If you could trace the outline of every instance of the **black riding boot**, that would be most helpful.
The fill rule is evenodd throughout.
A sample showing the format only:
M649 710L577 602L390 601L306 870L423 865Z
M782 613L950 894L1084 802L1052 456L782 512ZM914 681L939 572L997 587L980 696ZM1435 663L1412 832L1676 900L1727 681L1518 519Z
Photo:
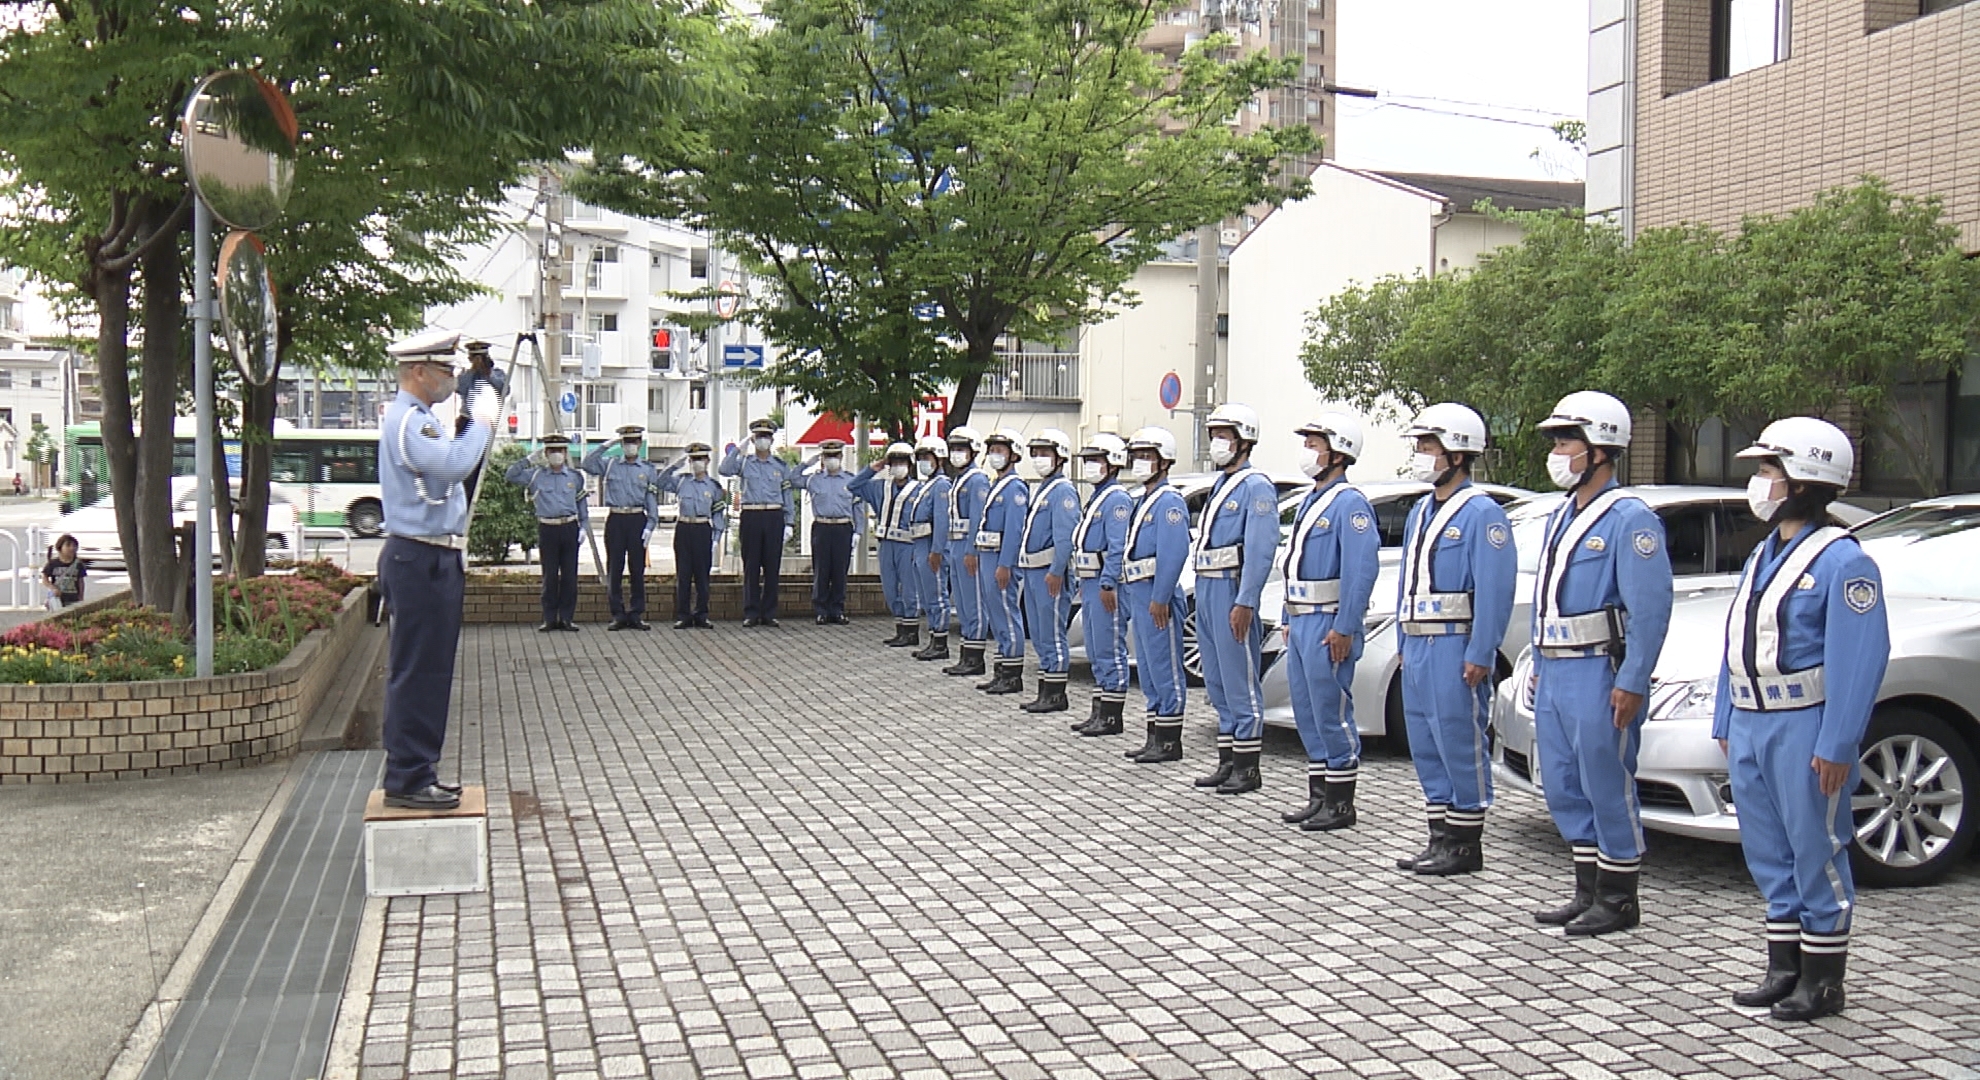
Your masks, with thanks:
M1227 779L1217 787L1216 793L1220 795L1237 795L1258 791L1263 786L1259 764L1261 752L1257 750L1235 751L1233 769Z
M1098 722L1100 715L1100 700L1097 692L1090 702L1090 709L1087 717L1069 725L1071 731L1082 735L1088 727Z
M1304 806L1282 815L1282 821L1289 823L1301 823L1312 817L1324 808L1326 784L1323 774L1309 771L1308 780L1308 800Z
M1124 730L1123 710L1125 704L1124 700L1111 697L1097 701L1098 717L1079 732L1084 737L1102 737L1122 734Z
M1064 674L1050 675L1040 674L1037 699L1019 706L1024 712L1035 714L1066 711L1070 708L1067 692L1068 677Z
M1537 924L1548 926L1565 926L1588 910L1594 905L1597 880L1597 869L1594 851L1575 850L1573 864L1575 885L1572 897L1562 906L1535 912L1534 917Z
M1220 786L1228 780L1234 770L1234 750L1228 743L1223 743L1218 746L1218 765L1213 772L1194 781L1194 786L1202 788L1212 788Z
M883 639L882 644L889 647L897 647L903 644L908 627L915 624L906 623L896 618L894 634L887 639Z
M1430 859L1440 852L1449 835L1449 828L1446 819L1440 815L1429 818L1428 831L1429 841L1425 850L1415 855L1396 860L1395 865L1398 870L1413 871L1417 865Z
M887 643L893 647L912 647L919 644L920 622L911 620L899 624L896 637Z
M1414 873L1427 876L1455 876L1482 870L1482 825L1447 825L1448 833L1440 850L1434 855L1415 864Z
M1758 985L1750 989L1736 992L1733 996L1735 1004L1744 1007L1759 1007L1770 1006L1789 997L1797 987L1802 972L1802 956L1800 948L1799 922L1770 923L1766 924L1768 968Z
M1622 872L1598 867L1595 903L1588 910L1566 925L1566 934L1574 936L1594 936L1637 927L1641 918L1638 897L1638 871L1633 868Z
M1326 782L1326 803L1322 810L1305 820L1300 826L1303 831L1335 831L1353 827L1357 820L1354 800L1357 781L1353 779L1343 780L1330 780Z
M1009 661L999 659L995 665L995 676L987 682L978 685L978 689L991 694L1014 694L1022 692L1022 661Z
M986 672L985 660L986 644L980 643L963 642L960 646L960 655L958 662L942 669L943 673L952 676L980 676Z
M1183 755L1181 742L1182 722L1180 717L1172 718L1158 718L1150 722L1149 744L1132 759L1135 763L1148 764L1182 760Z
M929 644L912 654L913 659L921 661L949 660L948 636L946 632L933 632L930 636Z
M1844 981L1847 953L1845 944L1838 952L1812 952L1804 948L1801 953L1800 979L1792 993L1772 1006L1770 1014L1776 1020L1802 1022L1839 1014L1845 1009Z

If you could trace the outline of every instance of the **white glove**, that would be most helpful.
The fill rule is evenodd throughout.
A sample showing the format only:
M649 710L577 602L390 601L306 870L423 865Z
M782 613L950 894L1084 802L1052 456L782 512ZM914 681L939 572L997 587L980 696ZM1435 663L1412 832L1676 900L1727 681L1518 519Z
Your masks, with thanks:
M654 531L652 527L648 526L642 533L642 546L649 545Z
M503 395L485 380L478 380L467 403L467 411L470 419L474 422L493 426L500 417Z
M782 542L787 545L792 537L793 531L792 526L786 525L783 530L782 538Z

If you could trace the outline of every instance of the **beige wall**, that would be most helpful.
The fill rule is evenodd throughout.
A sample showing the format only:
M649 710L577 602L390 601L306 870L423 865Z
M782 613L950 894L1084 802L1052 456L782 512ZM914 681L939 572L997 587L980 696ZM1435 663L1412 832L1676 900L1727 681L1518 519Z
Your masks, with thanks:
M1111 428L1124 436L1143 426L1164 426L1177 436L1181 452L1188 455L1191 445L1191 408L1197 384L1195 373L1197 270L1193 264L1153 263L1138 270L1130 286L1139 296L1136 305L1111 308L1108 316L1080 330L1082 397L1079 437ZM1159 387L1164 374L1174 371L1182 383L1181 411L1173 416L1159 404Z
M1809 203L1817 193L1873 172L1906 194L1943 196L1968 251L1980 251L1980 2L1918 19L1916 0L1795 0L1789 60L1709 83L1709 0L1638 0L1634 227L1638 230L1692 220L1730 229L1744 213L1780 213Z

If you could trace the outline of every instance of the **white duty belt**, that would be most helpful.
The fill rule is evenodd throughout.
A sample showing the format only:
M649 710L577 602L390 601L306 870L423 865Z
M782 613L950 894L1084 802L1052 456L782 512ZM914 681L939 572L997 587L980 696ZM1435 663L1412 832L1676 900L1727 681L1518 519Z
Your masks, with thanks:
M1623 642L1627 613L1618 608L1571 615L1562 615L1560 598L1573 555L1601 519L1620 502L1630 497L1619 487L1601 493L1556 533L1557 521L1569 513L1573 496L1564 499L1547 523L1549 541L1536 583L1535 618L1532 644L1543 657L1559 659L1614 655L1612 651Z
M1127 584L1152 579L1157 570L1158 558L1154 556L1141 559L1124 560L1122 570L1122 581Z
M1804 535L1783 560L1766 587L1756 595L1753 586L1765 544L1752 555L1734 598L1728 618L1726 660L1733 706L1751 711L1782 711L1822 704L1826 699L1822 666L1789 672L1782 670L1781 655L1783 646L1781 616L1786 603L1814 561L1829 546L1850 536L1843 528L1826 527Z
M1124 552L1131 552L1135 549L1141 529L1152 516L1161 491L1145 491L1136 510L1125 541ZM1156 572L1158 559L1155 555L1139 559L1123 559L1122 582L1137 582L1151 579Z
M1402 613L1401 620L1403 633L1413 636L1433 636L1468 633L1472 616L1472 595L1468 592L1430 592L1432 581L1431 563L1438 539L1464 505L1485 493L1476 487L1468 486L1457 491L1433 516L1428 511L1434 497L1426 498L1423 510L1413 511L1428 519L1417 533L1415 551L1405 551Z
M1013 483L1022 483L1013 471L997 481L989 490L986 496L983 518L987 521L991 508L999 505L999 501L1006 486ZM1003 530L980 529L975 536L975 545L979 550L990 551L1000 551L1003 543Z
M878 533L885 541L912 542L911 524L903 524L901 518L919 486L921 481L911 481L897 492L888 480L882 507Z
M1219 547L1211 547L1209 540L1211 528L1225 493L1241 486L1244 480L1253 475L1264 475L1257 468L1247 467L1219 482L1206 502L1192 553L1192 566L1199 575L1225 577L1239 570L1242 564L1243 540Z
M1286 612L1292 614L1334 613L1337 609L1342 587L1339 579L1306 579L1298 576L1308 535L1344 491L1352 489L1350 484L1339 483L1329 487L1300 514L1296 522L1284 567Z
M1042 484L1028 509L1024 532L1024 540L1028 542L1034 524L1041 512L1048 507L1054 490L1062 485L1070 489L1072 484L1062 476ZM1037 569L1051 567L1056 555L1056 544L1050 544L1037 551L1020 551L1018 566L1022 569Z

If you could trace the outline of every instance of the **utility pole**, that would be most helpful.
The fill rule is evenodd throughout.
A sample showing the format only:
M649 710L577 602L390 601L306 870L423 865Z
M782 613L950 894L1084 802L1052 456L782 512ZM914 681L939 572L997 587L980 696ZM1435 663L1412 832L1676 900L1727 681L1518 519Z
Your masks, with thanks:
M552 169L546 168L539 174L539 199L544 207L545 235L540 255L540 327L544 341L541 378L544 390L546 422L539 426L538 437L562 430L560 407L561 387L563 272L564 259L563 240L564 219L560 179Z
M1220 302L1219 267L1221 222L1210 222L1197 229L1196 363L1192 409L1191 455L1197 469L1210 468L1203 426L1216 405L1214 398L1218 381L1217 344L1217 319ZM1223 32L1225 25L1222 0L1210 0L1206 5L1207 31L1212 35Z

